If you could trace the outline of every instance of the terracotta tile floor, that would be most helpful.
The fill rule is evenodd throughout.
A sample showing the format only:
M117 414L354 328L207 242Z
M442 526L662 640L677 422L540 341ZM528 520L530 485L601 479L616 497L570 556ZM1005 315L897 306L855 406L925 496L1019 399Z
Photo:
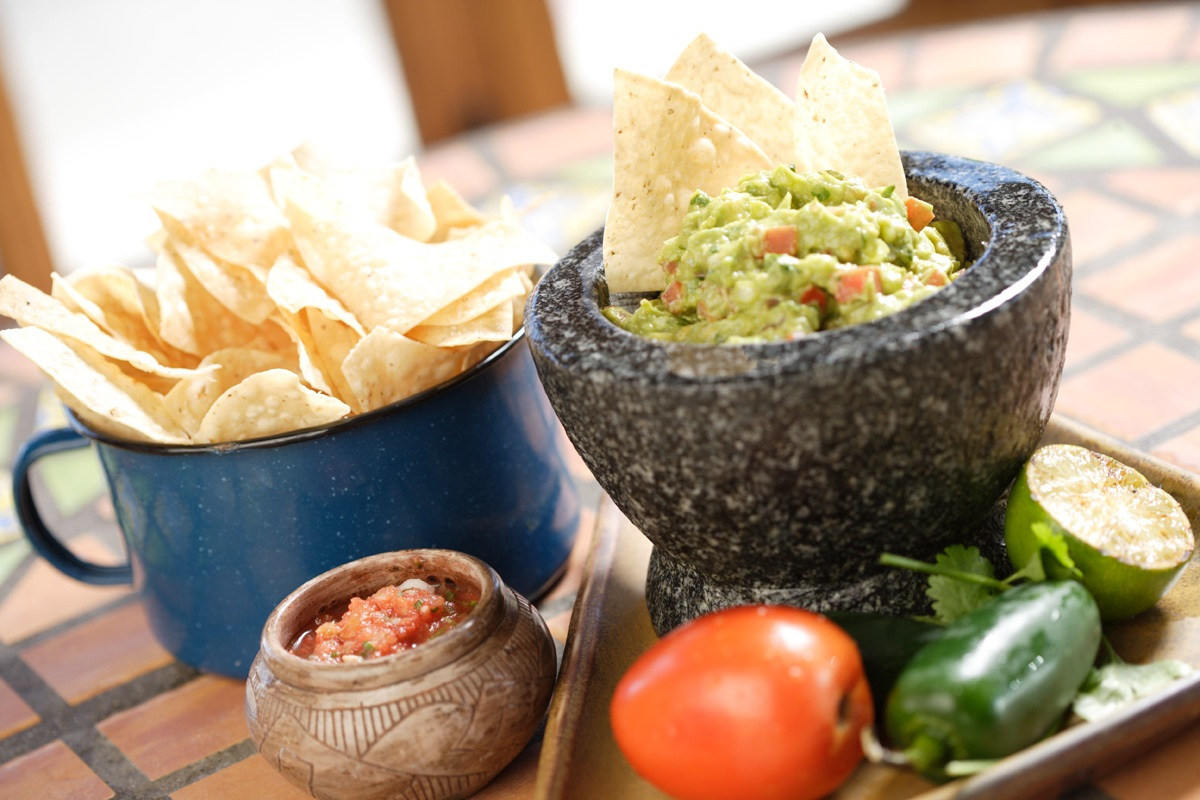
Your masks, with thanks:
M1200 472L1200 272L1194 266L1200 230L1200 3L1165 3L1020 17L986 24L846 42L842 52L879 70L888 88L897 132L903 146L982 156L1023 170L1045 182L1065 205L1073 232L1076 272L1071 340L1056 409L1183 467ZM271 771L246 739L240 682L203 675L171 660L152 639L139 603L128 589L88 587L60 575L33 554L15 525L11 497L0 497L0 797L10 800L69 798L295 798L303 796ZM473 199L491 203L504 191L526 210L526 223L560 252L602 223L612 174L608 111L578 108L468 137L419 156L427 179L444 177ZM121 553L97 466L84 458L46 467L38 495L57 508L62 533L78 551L111 560ZM1077 794L1078 800L1141 800L1200 797L1191 755L1200 741L1195 725L1169 745ZM29 430L62 423L56 400L35 368L9 350L0 347L0 467L7 467ZM582 539L567 579L541 603L557 638L565 638L573 594L585 556ZM534 750L486 796L528 797ZM803 53L758 65L765 76L790 93ZM590 506L600 497L581 461L570 462Z
M209 775L172 793L171 800L304 800L310 797L308 793L290 784L271 768L266 760L255 754Z
M60 740L13 759L0 767L0 787L5 788L5 797L9 800L105 800L115 796L113 789L97 776L81 758Z
M21 658L43 681L68 703L75 705L170 663L173 657L159 645L152 633L145 612L140 603L127 603L110 612L69 627L26 648L21 653ZM71 652L72 658L63 658L65 652Z
M234 745L246 738L247 732L243 712L244 682L222 677L205 675L100 722L96 728L112 742L152 781ZM162 743L168 741L175 743L171 748L163 748Z

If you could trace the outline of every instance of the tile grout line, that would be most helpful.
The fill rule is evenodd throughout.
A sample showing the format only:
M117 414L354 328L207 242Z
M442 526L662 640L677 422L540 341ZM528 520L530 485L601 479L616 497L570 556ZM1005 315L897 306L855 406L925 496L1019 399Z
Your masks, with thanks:
M123 800L148 796L144 790L154 784L116 745L93 726L77 728L64 734L61 739L88 767L98 777Z
M71 705L25 663L14 655L5 654L8 663L0 664L0 674L42 719L33 726L0 740L0 763L16 759L59 738L65 738L75 732L95 729L95 725L113 715L137 706L173 689L183 686L202 674L176 661L114 687L77 705Z
M131 795L129 800L147 800L168 795L236 763L258 754L258 750L251 739L247 738L216 752L189 764L152 782L150 788L151 792Z

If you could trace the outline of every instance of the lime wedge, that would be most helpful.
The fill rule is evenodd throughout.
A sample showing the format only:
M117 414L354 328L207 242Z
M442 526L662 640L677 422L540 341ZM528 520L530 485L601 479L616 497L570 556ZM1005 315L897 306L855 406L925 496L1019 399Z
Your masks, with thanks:
M1076 445L1056 444L1040 447L1023 467L1011 491L1005 518L1005 537L1011 563L1018 569L1038 552L1039 542L1032 525L1043 522L1066 542L1069 555L1082 576L1075 575L1093 595L1106 622L1129 618L1153 606L1170 588L1186 566L1196 545L1188 518L1176 500L1165 491L1151 484L1140 472L1108 456ZM1051 578L1072 577L1056 563L1048 565Z

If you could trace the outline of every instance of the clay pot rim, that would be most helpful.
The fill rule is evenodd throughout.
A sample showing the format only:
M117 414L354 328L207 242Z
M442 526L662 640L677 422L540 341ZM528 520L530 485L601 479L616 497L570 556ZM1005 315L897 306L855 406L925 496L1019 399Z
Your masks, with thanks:
M496 629L504 615L504 585L496 571L479 558L454 550L428 548L395 551L373 555L342 564L304 583L280 602L268 617L261 636L259 656L279 680L302 687L330 691L376 688L421 677L456 661L483 643ZM465 621L437 637L414 648L384 657L357 662L329 664L310 661L287 651L290 640L325 606L370 594L386 585L397 584L408 578L423 578L429 575L452 574L457 581L468 580L480 591L479 603Z

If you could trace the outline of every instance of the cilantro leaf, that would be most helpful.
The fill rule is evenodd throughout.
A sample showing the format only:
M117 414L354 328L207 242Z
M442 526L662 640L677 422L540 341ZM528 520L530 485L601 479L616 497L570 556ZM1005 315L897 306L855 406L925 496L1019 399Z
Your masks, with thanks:
M1070 555L1066 538L1043 522L1034 522L1030 528L1037 546L1029 560L1018 568L1005 582L1010 584L1022 580L1033 582L1045 581L1052 577L1081 579L1082 575Z
M928 580L927 596L931 599L937 621L948 624L970 612L990 599L998 591L994 587L966 581L945 575L931 574ZM951 545L935 558L935 566L948 572L966 573L994 579L994 566L975 546Z
M1185 662L1174 660L1162 660L1143 664L1132 664L1120 661L1114 661L1092 669L1073 702L1072 708L1075 714L1087 721L1093 722L1108 716L1128 704L1161 690L1174 681L1191 673L1194 669Z

